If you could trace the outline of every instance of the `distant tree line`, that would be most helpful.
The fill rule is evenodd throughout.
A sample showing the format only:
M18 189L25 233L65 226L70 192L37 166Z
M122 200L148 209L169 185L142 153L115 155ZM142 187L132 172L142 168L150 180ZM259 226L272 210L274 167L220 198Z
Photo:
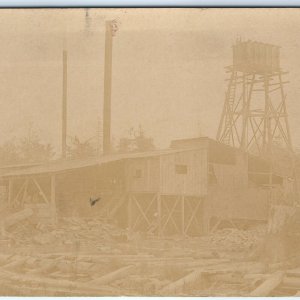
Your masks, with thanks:
M18 139L14 139L7 141L0 146L0 166L19 164L34 163L48 161L54 159L55 153L53 146L51 144L42 142L39 136L35 131L31 129L26 137ZM152 138L147 136L141 126L136 131L133 127L128 131L128 136L120 138L116 145L113 148L113 152L123 153L130 152L140 152L154 150L155 148ZM97 154L97 147L92 143L93 137L84 141L80 140L77 136L74 137L69 137L67 148L67 159L82 159L90 157L95 157Z
M46 144L41 142L39 136L35 132L31 131L30 132L27 137L22 138L19 140L14 139L6 142L0 146L0 165L6 165L28 163L39 162L46 161L52 159L55 153L53 148L50 144Z

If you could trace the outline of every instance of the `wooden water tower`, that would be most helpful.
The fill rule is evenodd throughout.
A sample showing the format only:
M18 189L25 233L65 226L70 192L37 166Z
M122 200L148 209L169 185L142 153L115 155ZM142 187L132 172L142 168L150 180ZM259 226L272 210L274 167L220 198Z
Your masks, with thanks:
M292 150L286 105L286 95L284 91L284 84L287 83L282 77L287 72L283 72L280 66L280 48L277 46L253 41L239 41L233 46L233 64L225 69L229 76L225 100L217 135L217 140L228 145L240 148L246 151L250 151L260 155L266 156L271 154L274 143L279 144L285 148Z

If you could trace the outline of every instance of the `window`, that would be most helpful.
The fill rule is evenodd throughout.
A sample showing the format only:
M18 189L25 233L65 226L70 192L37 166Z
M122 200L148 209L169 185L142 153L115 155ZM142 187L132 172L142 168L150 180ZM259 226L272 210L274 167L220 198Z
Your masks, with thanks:
M187 165L177 164L179 165L175 165L175 170L176 174L187 174Z
M135 172L134 178L138 178L137 179L142 177L142 170L140 169L136 169Z

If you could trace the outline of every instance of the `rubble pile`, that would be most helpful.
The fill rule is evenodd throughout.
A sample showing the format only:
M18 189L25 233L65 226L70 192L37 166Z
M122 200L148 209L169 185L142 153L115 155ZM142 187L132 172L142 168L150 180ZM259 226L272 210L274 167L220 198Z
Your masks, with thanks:
M208 241L211 246L214 247L229 251L243 251L248 250L253 248L259 244L263 238L266 232L266 226L258 226L252 229L246 230L242 230L234 228L227 228L217 231L209 237Z
M57 247L62 246L72 246L72 251L77 250L82 250L94 248L95 249L100 246L103 251L105 244L111 244L117 241L126 241L127 238L126 231L121 229L115 225L104 221L100 219L90 219L68 218L64 218L55 226L48 224L34 224L27 220L20 222L10 229L8 234L11 240L13 245L30 245L45 246L53 244ZM110 251L110 248L106 250Z
M166 238L149 236L145 233L128 231L119 227L112 221L102 217L90 218L62 218L55 224L35 223L28 217L6 228L6 239L10 240L13 246L6 251L3 246L0 255L0 291L1 295L52 296L118 296L123 295L138 296L217 296L221 295L232 296L245 296L259 288L262 279L273 282L279 275L269 273L264 262L249 258L260 243L265 237L267 226L261 225L245 230L234 228L226 228L205 236L197 237L178 237ZM298 291L299 283L298 270L292 270L290 278L286 277L280 288L292 288L290 294L294 294Z

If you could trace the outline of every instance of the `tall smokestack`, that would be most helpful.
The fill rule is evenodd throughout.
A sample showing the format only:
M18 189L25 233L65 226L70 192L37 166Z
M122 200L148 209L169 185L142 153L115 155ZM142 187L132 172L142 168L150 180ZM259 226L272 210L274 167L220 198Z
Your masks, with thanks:
M113 37L117 29L116 21L106 21L105 47L105 54L104 77L104 93L103 116L103 154L107 154L111 152L111 97L112 75L112 57Z
M66 146L67 130L67 52L65 49L63 52L63 83L62 81L63 86L62 105L62 158L66 159L66 152L67 144Z

